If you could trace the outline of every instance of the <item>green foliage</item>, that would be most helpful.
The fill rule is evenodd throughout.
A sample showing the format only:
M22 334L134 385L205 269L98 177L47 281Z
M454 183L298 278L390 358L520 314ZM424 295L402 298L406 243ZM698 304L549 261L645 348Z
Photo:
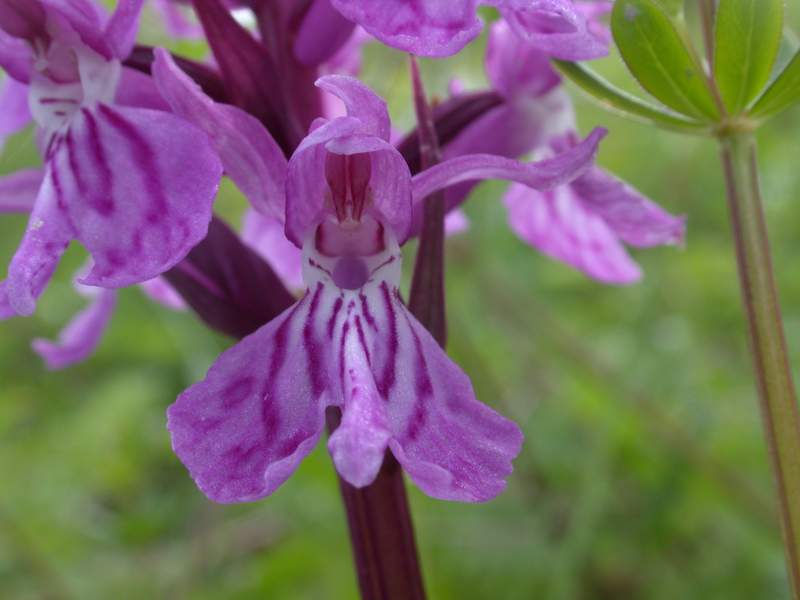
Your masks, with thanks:
M721 0L717 9L714 64L714 76L727 109L731 114L738 114L759 94L768 80L780 46L783 30L783 0Z
M614 40L628 68L644 89L667 106L682 114L699 119L714 120L718 113L703 70L687 44L687 40L679 32L670 18L654 0L618 0L614 6L611 19Z
M683 11L684 5L684 0L656 0L663 10L669 15L674 17L679 15Z
M601 105L608 109L637 120L652 123L663 128L693 134L700 134L707 130L707 124L697 121L693 121L646 102L618 88L587 67L582 64L563 61L553 61L556 68L567 78Z
M766 118L774 115L791 106L800 102L800 51L798 51L789 63L771 84L751 109L750 114L757 118Z

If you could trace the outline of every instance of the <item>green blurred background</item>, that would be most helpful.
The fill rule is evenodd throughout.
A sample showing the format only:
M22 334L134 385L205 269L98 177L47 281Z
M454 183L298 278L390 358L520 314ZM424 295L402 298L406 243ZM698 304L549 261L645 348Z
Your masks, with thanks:
M423 567L431 598L586 599L782 599L788 595L772 485L750 369L721 178L714 144L628 123L591 106L575 94L582 132L600 123L611 130L598 160L672 211L689 215L686 249L657 249L635 253L647 273L640 285L606 288L524 246L507 229L499 184L483 184L466 207L473 228L448 242L447 292L451 355L471 376L479 397L523 426L527 439L505 494L487 505L458 505L434 500L409 487ZM198 379L230 341L208 331L189 313L173 313L150 303L135 288L122 292L117 313L97 353L85 363L61 372L47 372L28 346L36 336L53 336L84 302L71 291L70 279L86 254L73 246L34 316L0 324L0 598L197 598L346 599L358 596L346 529L332 465L322 444L273 497L254 504L221 507L204 499L170 449L163 412L182 389ZM800 253L799 110L794 109L767 125L759 135L764 193L793 366L800 365L800 281L794 260ZM387 96L397 124L411 125L406 66L401 55L370 46L362 78ZM482 83L482 39L457 59L422 64L430 91L443 96L448 78L457 75L476 88ZM31 131L16 136L0 158L0 173L37 163ZM0 258L9 259L25 226L23 216L4 216L0 222ZM232 185L223 186L220 211L234 221L245 204ZM631 87L620 61L612 56L597 67L619 84ZM165 42L156 20L147 16L142 37L149 42ZM178 44L183 53L201 56L201 44ZM792 6L791 23L800 24L797 6Z

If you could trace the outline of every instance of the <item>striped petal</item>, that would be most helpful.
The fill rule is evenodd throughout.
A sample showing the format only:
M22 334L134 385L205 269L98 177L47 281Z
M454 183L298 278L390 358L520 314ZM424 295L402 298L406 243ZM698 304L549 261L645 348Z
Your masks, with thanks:
M118 287L146 281L166 271L182 259L205 236L211 216L211 208L221 176L221 165L205 134L189 123L171 114L147 109L115 107L99 104L94 110L82 109L65 134L54 141L49 162L54 177L58 182L59 199L75 232L75 237L89 250L95 265L82 283L107 287Z
M515 183L509 189L504 198L508 213L509 226L522 240L554 259L563 261L593 278L606 283L622 284L633 283L641 278L641 270L628 254L623 245L609 225L581 201L569 185L545 192L539 192Z
M90 302L86 308L75 315L65 328L60 332L56 341L39 338L32 341L32 348L43 359L50 370L62 369L84 360L94 352L113 314L116 301L117 292L113 290L101 290Z
M75 231L69 219L63 197L61 184L57 171L48 167L47 171L32 210L26 231L20 244L9 265L3 303L6 307L2 312L7 313L9 309L20 315L29 315L34 312L37 299L44 290L61 256L69 243L75 236Z
M315 446L323 429L331 362L330 345L325 343L326 322L323 317L331 312L333 299L318 288L281 315L222 354L209 371L205 379L186 390L168 410L168 424L174 449L202 491L212 500L223 503L252 501L271 494L290 476L300 462Z

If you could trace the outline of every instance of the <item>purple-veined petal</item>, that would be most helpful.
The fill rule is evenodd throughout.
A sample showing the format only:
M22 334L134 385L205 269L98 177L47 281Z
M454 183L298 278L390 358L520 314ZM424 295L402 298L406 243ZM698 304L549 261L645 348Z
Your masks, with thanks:
M386 102L368 87L353 77L342 75L328 75L320 78L316 81L316 86L340 98L345 105L349 116L359 118L366 126L365 132L372 134L388 142L391 134L391 125Z
M137 70L123 67L113 104L139 108L146 108L170 112L171 108L160 94L153 78Z
M406 161L391 144L373 135L363 135L361 121L352 117L342 117L326 123L315 130L305 138L289 162L289 170L286 189L286 236L300 248L309 229L321 221L329 208L325 201L328 188L325 173L325 164L328 151L340 154L369 153L371 164L370 186L373 202L369 210L377 216L379 220L390 227L401 243L407 238L411 219L410 173Z
M232 106L217 104L208 98L192 80L177 67L168 52L162 49L156 49L152 72L160 92L177 114L193 123L207 133L221 159L226 172L242 191L255 208L266 215L282 219L285 211L285 199L286 158L273 138L255 118Z
M595 167L571 183L570 187L586 207L603 219L618 237L626 243L638 247L650 247L658 245L679 245L683 243L685 234L685 216L673 216L623 181L599 168Z
M457 53L480 33L482 23L475 13L477 3L473 0L449 0L445 2L410 2L403 0L332 0L332 5L348 19L360 25L371 34L387 45L420 56L444 57Z
M94 352L103 334L114 311L117 294L116 290L102 290L90 302L87 307L75 315L65 328L60 332L56 341L39 338L32 341L32 349L43 359L50 370L62 369L84 360Z
M6 138L23 129L31 120L31 115L28 106L28 86L10 77L6 77L2 84L2 91L0 91L0 151Z
M600 215L596 214L578 198L569 184L543 193L519 184L512 184L504 197L510 228L524 241L552 258L565 262L593 278L606 283L621 284L633 283L641 278L641 271L637 264L631 259L618 237Z
M171 433L173 448L187 468L200 489L212 500L223 503L252 501L271 494L290 476L300 462L315 447L324 426L324 412L328 402L325 392L330 371L330 350L327 344L314 342L325 333L326 322L320 318L331 309L320 304L333 299L318 293L309 293L300 301L272 321L225 352L212 366L205 379L183 392L168 410L168 427Z
M27 83L33 68L33 54L31 48L28 43L21 39L13 37L0 28L0 67L12 78L20 82Z
M135 43L140 15L144 0L119 0L115 10L105 28L105 39L116 59L124 60L131 52Z
M608 52L607 43L602 39L595 36L582 12L576 6L572 0L486 0L487 4L495 5L514 32L522 38L530 42L543 52L551 56L565 60L588 60L606 56Z
M304 288L302 276L301 251L291 242L286 238L283 220L269 217L250 209L245 212L241 237L244 242L254 250L271 265L273 269L287 287L292 290L299 290Z
M329 60L349 40L355 25L342 17L341 13L334 9L329 0L312 0L311 6L307 10L297 31L293 48L295 58L303 65L313 67Z
M25 169L8 175L0 176L0 213L27 213L32 211L44 178L44 170L35 169Z
M139 284L140 289L144 292L147 297L167 308L174 310L186 310L186 303L173 287L162 277L157 277Z
M479 154L454 157L444 161L414 176L412 183L414 206L434 192L464 181L487 179L505 179L522 183L535 189L548 189L568 182L585 172L592 165L600 140L606 135L606 130L597 127L580 143L555 157L532 163L524 163L497 155Z
M211 207L218 188L222 169L206 135L198 128L172 114L147 109L116 107L100 104L93 110L83 109L73 118L70 128L55 142L49 163L60 184L65 207L78 239L89 250L95 265L83 284L107 287L120 287L148 280L164 272L181 260L193 246L205 237L211 216Z
M37 298L41 295L51 276L61 256L75 233L68 216L61 182L56 169L48 168L31 213L26 231L20 244L9 265L5 287L6 303L17 314L27 316L34 312Z
M366 338L374 332L365 330L371 326L365 318L362 322L361 315L356 315L344 322L340 334L339 351L341 390L343 409L341 422L328 441L328 447L337 470L346 481L356 487L363 487L373 482L381 466L391 435L386 406L378 391L370 363L371 352ZM350 311L357 305L353 302L348 304L344 311Z
M500 493L505 487L505 479L512 471L511 461L520 451L522 435L518 427L476 399L468 378L402 304L396 292L383 283L371 293L365 294L364 329L374 339L368 356L375 379L375 387L382 398L392 436L388 444L394 455L416 484L427 494L436 498L469 502L487 501Z
M493 88L508 99L520 93L530 96L539 96L549 91L559 84L561 79L550 64L549 58L536 47L514 35L505 21L500 20L492 24L488 38L485 62L486 73Z

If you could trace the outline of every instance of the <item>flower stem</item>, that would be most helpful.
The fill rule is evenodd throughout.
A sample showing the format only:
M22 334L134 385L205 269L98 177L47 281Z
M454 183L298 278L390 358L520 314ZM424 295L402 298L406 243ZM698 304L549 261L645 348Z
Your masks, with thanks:
M356 488L339 477L339 483L347 517L359 586L363 600L425 600L425 593L402 470L390 452L387 452L382 466L374 482L363 488ZM331 407L327 413L328 428L331 433L338 427L341 417L340 410Z
M777 487L786 557L794 598L800 598L800 420L785 340L759 186L755 139L751 133L736 132L720 139L722 159L743 299L749 325L750 341L766 437Z

